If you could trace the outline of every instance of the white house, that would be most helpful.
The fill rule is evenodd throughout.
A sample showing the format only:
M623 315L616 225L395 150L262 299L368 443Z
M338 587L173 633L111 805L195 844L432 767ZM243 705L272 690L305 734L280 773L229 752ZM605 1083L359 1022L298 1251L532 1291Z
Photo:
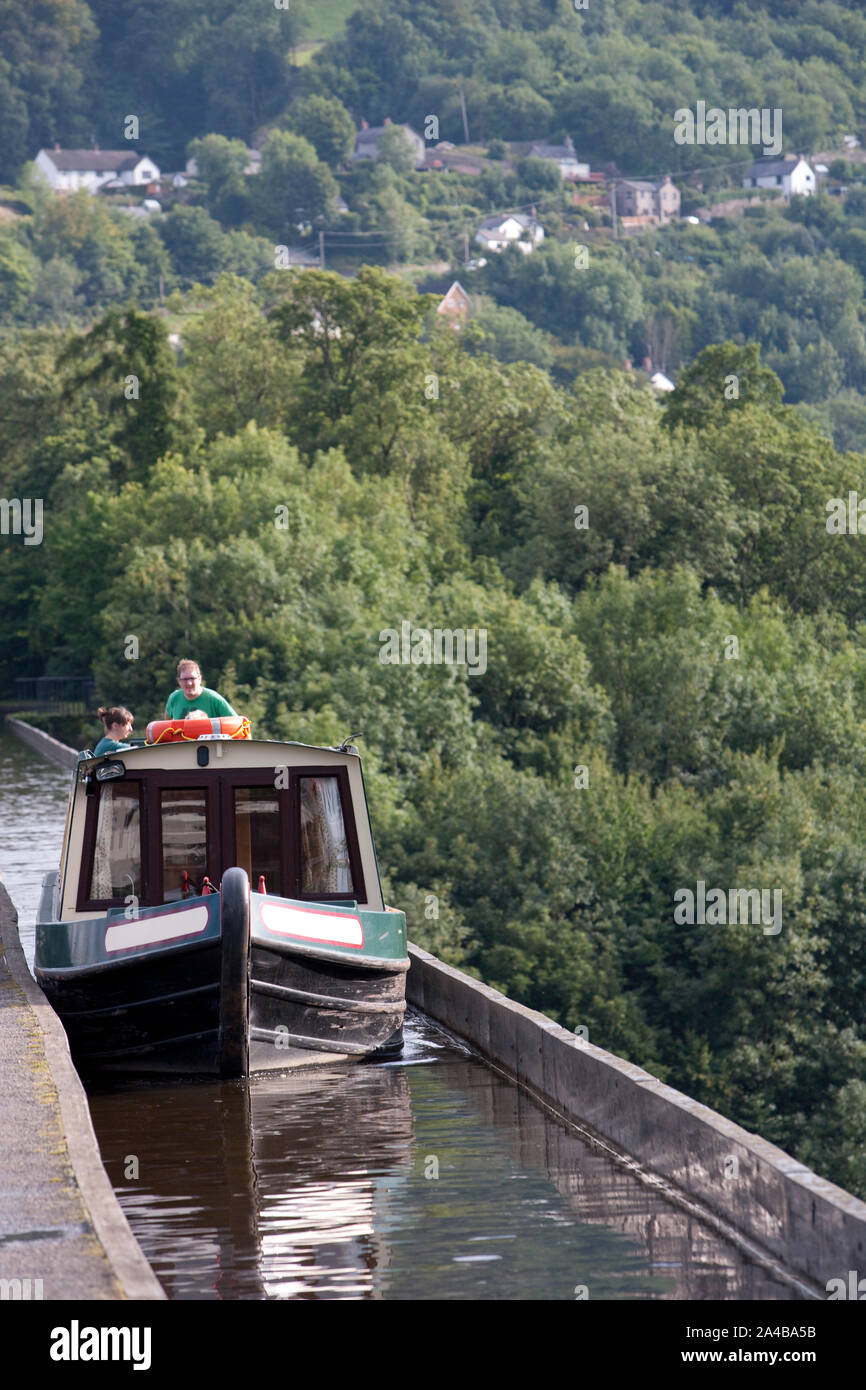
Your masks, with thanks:
M563 179L588 179L590 171L590 164L578 161L574 145L571 137L567 136L563 145L554 145L542 143L532 144L528 152L530 156L536 157L556 163Z
M789 155L780 160L762 158L753 162L743 181L743 188L768 188L781 192L786 199L792 196L810 196L815 192L816 182L816 174L802 156Z
M509 215L486 219L479 228L474 239L490 252L501 252L511 245L515 245L527 255L544 240L544 230L535 217L524 214L507 214Z
M674 383L661 371L656 371L650 378L651 384L656 390L664 392L669 392L675 389Z
M56 147L52 150L40 149L34 163L54 191L75 191L86 188L92 194L109 181L115 181L119 187L148 185L160 178L159 168L150 158L135 151L63 150Z

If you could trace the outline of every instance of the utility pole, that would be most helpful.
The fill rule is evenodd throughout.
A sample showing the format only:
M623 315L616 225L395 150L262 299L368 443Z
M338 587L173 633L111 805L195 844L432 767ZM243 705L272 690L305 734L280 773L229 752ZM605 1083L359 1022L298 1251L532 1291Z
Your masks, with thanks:
M463 237L464 241L464 266L467 266L469 261L469 236L468 231L464 231Z
M320 269L325 269L325 247L324 232L321 228L319 231L319 249Z
M461 83L460 92L460 97L462 117L465 140L466 145L470 143L470 138L464 90Z
M614 240L618 239L618 231L616 205L616 186L615 181L611 181L610 197L612 224L612 234Z

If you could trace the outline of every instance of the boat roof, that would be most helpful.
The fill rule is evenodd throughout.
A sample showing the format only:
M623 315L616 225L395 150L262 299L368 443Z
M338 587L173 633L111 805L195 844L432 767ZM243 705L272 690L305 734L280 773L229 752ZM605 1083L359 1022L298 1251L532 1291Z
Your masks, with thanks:
M137 743L127 748L119 748L95 755L92 749L81 750L78 754L78 765L87 762L101 763L110 760L125 760L132 755L164 753L171 749L218 745L223 749L230 746L241 751L263 747L301 749L316 753L345 755L349 757L361 758L358 750L351 742L344 745L315 745L296 740L248 739L235 739L228 736L205 735L193 740L188 739L159 743ZM242 761L233 756L232 761Z

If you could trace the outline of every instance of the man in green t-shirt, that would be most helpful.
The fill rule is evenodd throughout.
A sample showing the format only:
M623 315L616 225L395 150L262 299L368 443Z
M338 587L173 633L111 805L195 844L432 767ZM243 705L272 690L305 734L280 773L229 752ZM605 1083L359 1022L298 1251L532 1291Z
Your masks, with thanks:
M193 711L201 711L209 717L235 716L236 712L228 702L216 692L203 686L201 671L197 663L188 659L182 659L177 665L178 687L168 698L165 711L167 719L184 719L190 716Z

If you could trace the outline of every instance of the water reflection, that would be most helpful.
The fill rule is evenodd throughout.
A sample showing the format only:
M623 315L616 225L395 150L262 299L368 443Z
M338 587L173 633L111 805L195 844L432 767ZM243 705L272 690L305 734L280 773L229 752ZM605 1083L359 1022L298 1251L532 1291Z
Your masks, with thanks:
M605 1151L549 1117L523 1091L507 1084L499 1086L474 1086L472 1094L479 1120L508 1138L509 1150L524 1168L545 1171L568 1211L580 1222L618 1232L643 1252L644 1266L650 1273L666 1276L670 1282L662 1297L691 1300L787 1300L799 1297L796 1285L779 1281L761 1265L746 1259L701 1219L664 1198L631 1163L615 1162ZM591 1283L590 1297L611 1297L600 1291Z
M374 1274L387 1263L378 1216L385 1187L411 1175L411 1107L406 1073L393 1068L335 1068L257 1079L244 1083L138 1087L90 1094L91 1110L103 1158L134 1231L170 1298L353 1298L374 1296Z
M623 1167L552 1120L517 1089L448 1042L416 1015L408 1022L407 1064L351 1066L255 1079L248 1085L145 1086L91 1094L91 1108L104 1159L134 1232L171 1299L575 1299L585 1290L589 1299L678 1298L788 1298L791 1292Z

